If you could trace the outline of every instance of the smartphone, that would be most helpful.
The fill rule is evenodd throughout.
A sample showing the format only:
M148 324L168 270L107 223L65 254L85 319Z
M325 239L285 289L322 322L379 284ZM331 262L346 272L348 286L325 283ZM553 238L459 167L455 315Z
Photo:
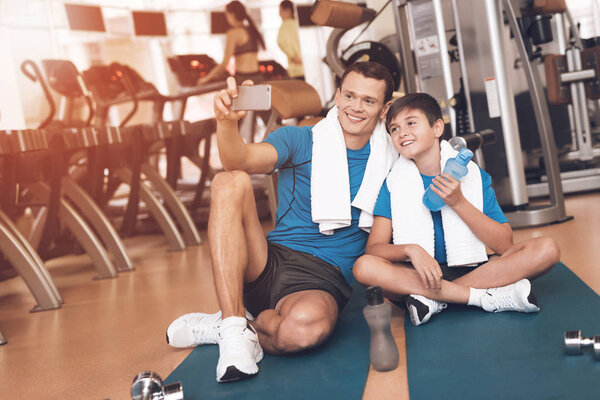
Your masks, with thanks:
M256 85L254 86L238 86L238 97L233 99L232 105L231 109L235 111L244 110L269 110L271 107L271 85Z

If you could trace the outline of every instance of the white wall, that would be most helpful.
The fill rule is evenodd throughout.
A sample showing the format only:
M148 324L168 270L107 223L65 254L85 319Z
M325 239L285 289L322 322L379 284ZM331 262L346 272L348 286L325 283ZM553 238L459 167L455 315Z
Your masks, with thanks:
M600 36L600 0L567 0L566 2L570 12L575 22L581 24L580 33L582 38L589 38L597 36Z
M25 128L25 117L22 111L20 91L17 82L17 72L14 64L10 58L6 58L3 62L0 62L0 129L6 130L11 129L21 129ZM6 28L0 27L0 54L12 54L12 49L11 42Z

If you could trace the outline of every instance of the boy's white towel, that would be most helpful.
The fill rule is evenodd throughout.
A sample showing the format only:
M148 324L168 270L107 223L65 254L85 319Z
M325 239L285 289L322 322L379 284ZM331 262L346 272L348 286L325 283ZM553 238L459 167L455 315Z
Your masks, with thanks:
M351 205L362 210L359 222L359 227L369 232L373 219L373 211L380 188L392 165L398 156L388 135L383 121L378 121L370 141L370 153L365 172L360 188L351 204L350 199L350 188L346 145L339 120L337 107L333 107L328 113L326 118L317 123L312 129L313 135L312 163L311 178L311 198L312 218L313 222L318 223L320 232L329 236L336 229L351 226Z
M420 244L433 258L434 254L434 231L433 222L430 210L423 204L422 199L425 191L419 170L412 160L400 156L394 165L387 179L387 184L391 197L391 203L393 234L393 244ZM442 221L444 231L447 262L449 266L471 265L487 261L486 246L473 233L457 214L449 206L445 206L441 209ZM461 189L465 198L479 210L483 211L483 196L481 174L478 166L472 161L467 164L468 173L461 181ZM443 139L440 143L441 151L441 165L442 169L448 159L456 156L457 152Z

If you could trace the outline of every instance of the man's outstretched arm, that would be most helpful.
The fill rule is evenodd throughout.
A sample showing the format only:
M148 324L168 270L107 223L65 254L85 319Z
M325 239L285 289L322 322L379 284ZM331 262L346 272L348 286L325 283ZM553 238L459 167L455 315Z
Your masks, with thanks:
M242 170L248 173L268 173L272 171L277 161L278 157L277 151L271 144L265 143L256 143L246 144L241 136L239 132L238 125L239 120L245 116L246 111L235 111L231 110L232 100L237 97L238 93L237 86L233 77L227 79L227 89L224 89L217 94L215 98L214 105L215 117L217 121L217 144L221 161L226 170ZM252 85L251 80L243 83Z

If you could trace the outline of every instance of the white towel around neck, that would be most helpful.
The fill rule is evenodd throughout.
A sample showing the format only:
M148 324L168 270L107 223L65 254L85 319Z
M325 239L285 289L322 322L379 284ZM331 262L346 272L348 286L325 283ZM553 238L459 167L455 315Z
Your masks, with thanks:
M331 235L335 229L351 226L351 206L361 209L359 227L364 230L369 231L373 221L373 211L380 188L392 165L398 156L382 120L378 122L370 139L370 152L361 186L352 203L350 201L350 188L348 168L347 151L343 134L338 118L338 109L334 106L328 113L326 118L317 123L312 129L313 139L311 181L311 199L312 221L319 224L319 229L322 234Z
M422 198L425 191L421 175L415 163L411 160L400 156L394 165L386 181L390 195L394 244L406 244L415 243L421 245L433 258L434 254L434 230L433 221L430 210L422 203ZM486 246L473 233L457 214L449 206L444 206L441 210L442 221L444 232L447 261L449 266L471 265L487 261ZM467 164L468 173L461 181L461 189L465 198L479 210L483 211L483 197L481 175L479 167L472 161ZM456 152L447 141L443 140L440 144L441 150L441 163L442 169L448 159L456 156Z

